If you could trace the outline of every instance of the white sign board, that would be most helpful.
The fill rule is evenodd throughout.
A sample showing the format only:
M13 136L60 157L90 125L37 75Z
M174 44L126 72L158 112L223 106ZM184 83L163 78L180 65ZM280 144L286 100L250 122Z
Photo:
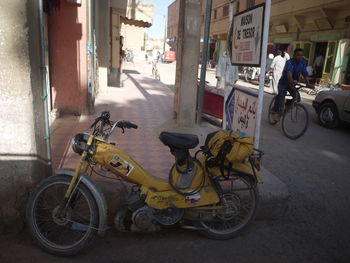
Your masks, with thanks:
M260 66L261 61L262 37L263 30L264 24L264 16L265 4L257 6L253 8L237 14L233 18L231 60L232 64L237 65Z
M248 136L254 138L254 134L256 125L256 116L258 100L258 95L253 92L248 91L236 85L235 84L236 88L233 88L225 103L225 116L226 122L225 129L243 132Z

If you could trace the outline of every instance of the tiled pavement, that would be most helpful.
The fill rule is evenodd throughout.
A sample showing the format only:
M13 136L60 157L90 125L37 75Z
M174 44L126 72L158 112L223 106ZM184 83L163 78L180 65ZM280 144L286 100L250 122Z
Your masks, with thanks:
M95 114L90 116L71 116L56 119L53 125L52 145L53 161L53 168L64 167L73 167L80 156L73 153L70 147L70 141L73 135L79 132L89 131L89 126L93 121L102 111L106 110L110 111L112 121L113 120L125 119L137 124L138 130L126 130L125 134L121 134L121 130L115 130L114 134L110 136L110 141L116 142L118 146L126 152L149 172L157 176L166 177L171 166L174 160L167 147L160 142L157 136L156 127L172 119L173 92L165 85L153 79L141 74L130 65L125 69L124 82L124 88L118 88L109 87L105 93L99 95L96 101Z

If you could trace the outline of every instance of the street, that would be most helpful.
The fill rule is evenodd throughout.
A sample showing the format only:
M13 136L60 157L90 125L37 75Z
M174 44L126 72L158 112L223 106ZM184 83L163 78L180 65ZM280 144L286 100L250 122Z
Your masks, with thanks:
M98 238L93 247L82 254L72 258L61 258L50 255L42 251L34 244L26 233L20 236L0 236L0 262L102 262L249 262L350 262L350 200L348 189L350 185L350 127L345 127L335 130L330 130L320 126L310 99L302 99L310 114L310 124L306 133L300 138L293 141L283 135L280 125L270 126L267 120L267 109L272 96L265 93L260 149L264 151L263 166L285 183L290 193L290 199L287 211L279 220L269 221L256 221L237 238L225 241L210 240L191 230L184 230L176 228L164 229L160 232L150 234L118 233L111 229L104 238ZM158 64L162 82L171 89L175 79L175 64ZM141 73L143 78L151 78L152 65L142 61L135 61L135 65L128 65L132 69Z

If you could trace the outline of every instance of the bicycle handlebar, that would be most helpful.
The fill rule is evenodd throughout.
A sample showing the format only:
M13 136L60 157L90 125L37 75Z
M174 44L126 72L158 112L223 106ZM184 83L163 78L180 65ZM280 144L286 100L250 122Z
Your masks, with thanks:
M301 88L315 89L315 87L310 85L305 84L305 85L298 82L299 83L295 84L295 88L299 90Z

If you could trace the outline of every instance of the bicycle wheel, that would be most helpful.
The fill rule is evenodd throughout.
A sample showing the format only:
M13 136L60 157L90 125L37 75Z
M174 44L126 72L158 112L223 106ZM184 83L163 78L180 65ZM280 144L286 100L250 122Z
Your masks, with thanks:
M269 104L268 115L268 121L271 125L275 125L278 121L272 118L272 116L271 112L274 105L275 99L276 101L276 96L274 96L274 97L271 101L270 106Z
M286 109L284 115L283 113L282 122L282 129L287 138L293 139L296 139L302 136L306 131L308 127L309 121L308 112L304 105L300 104L301 103L294 102L289 109Z
M41 182L31 195L27 207L27 212L26 216L28 228L34 239L41 247L50 253L62 256L70 256L76 254L91 244L96 235L96 229L98 222L98 209L95 201L91 193L84 185L80 184L77 188L74 194L66 212L64 212L62 216L59 212L59 208L64 198L64 195L69 185L71 178L67 176L52 176Z

